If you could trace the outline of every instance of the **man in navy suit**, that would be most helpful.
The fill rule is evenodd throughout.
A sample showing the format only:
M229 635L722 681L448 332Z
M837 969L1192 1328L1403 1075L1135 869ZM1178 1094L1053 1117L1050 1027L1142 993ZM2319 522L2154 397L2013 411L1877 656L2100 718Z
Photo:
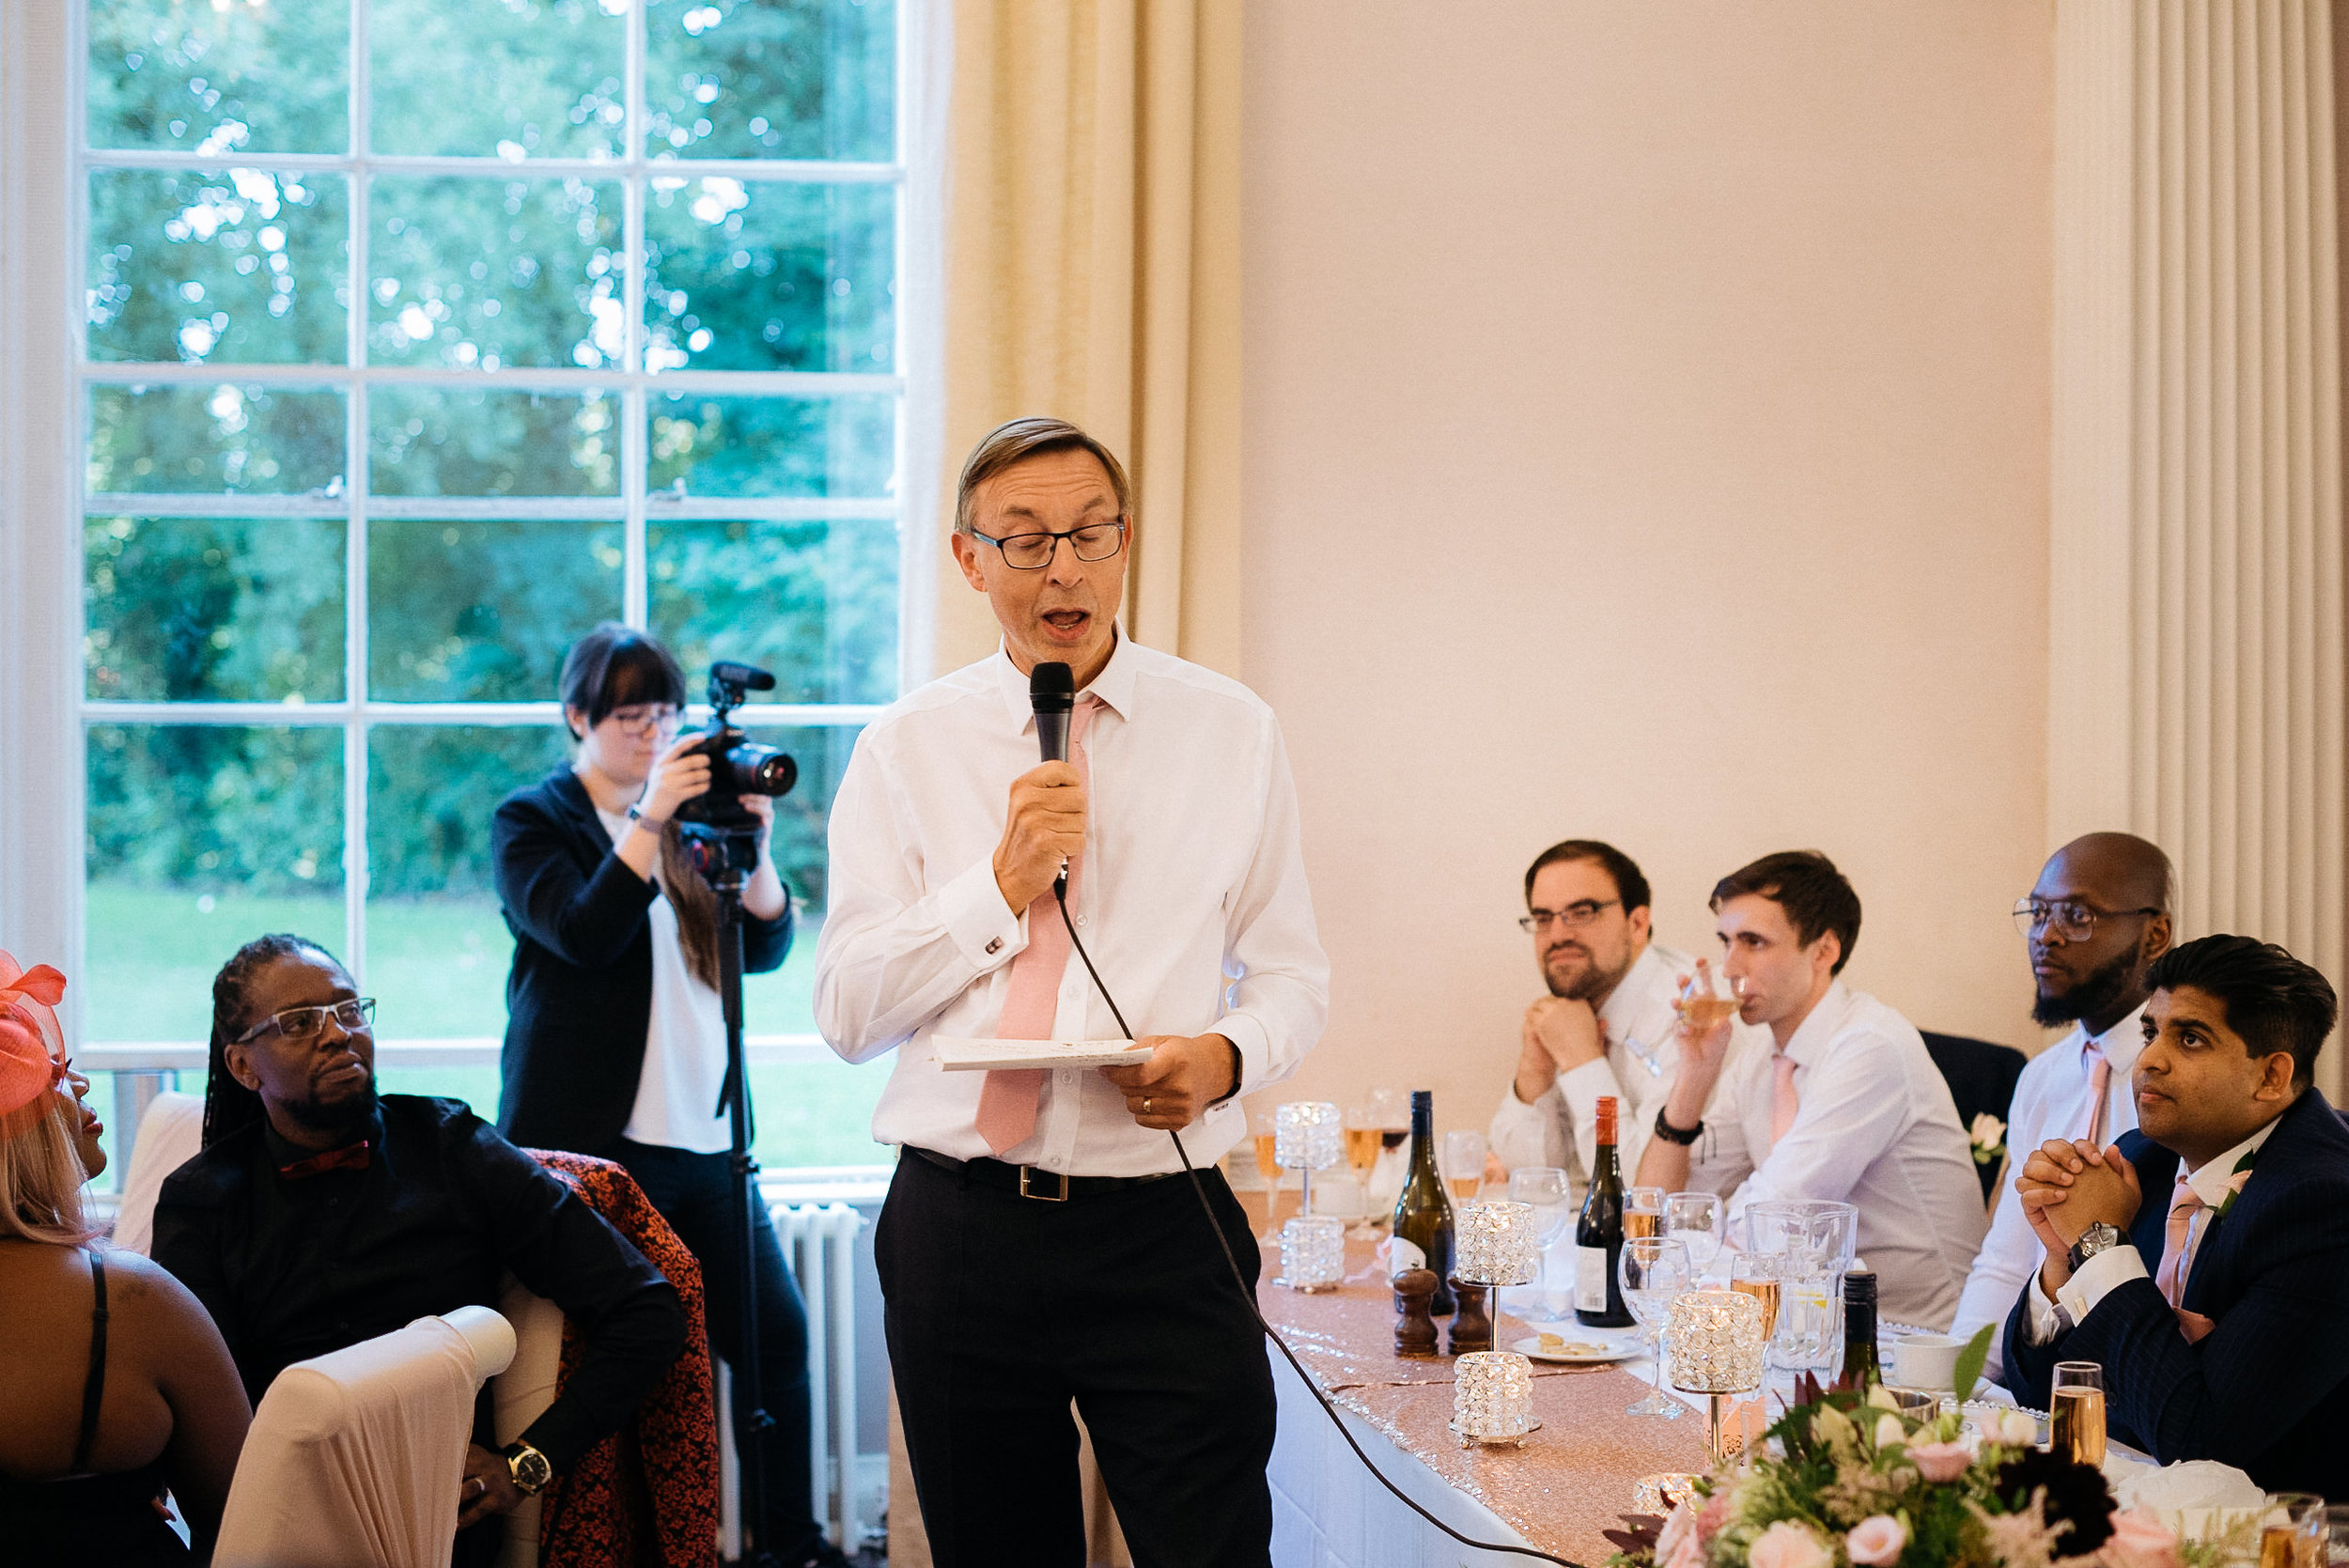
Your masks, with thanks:
M2323 976L2279 947L2241 936L2211 936L2170 950L2148 970L2144 1048L2132 1072L2139 1128L2108 1148L2053 1140L2030 1155L2017 1182L2025 1212L2046 1250L2043 1267L2023 1290L2007 1323L2009 1385L2022 1403L2046 1407L2056 1361L2088 1360L2103 1366L2111 1433L2165 1462L2209 1458L2242 1467L2263 1487L2349 1498L2349 1130L2310 1081L2312 1064L2338 1015L2335 993Z

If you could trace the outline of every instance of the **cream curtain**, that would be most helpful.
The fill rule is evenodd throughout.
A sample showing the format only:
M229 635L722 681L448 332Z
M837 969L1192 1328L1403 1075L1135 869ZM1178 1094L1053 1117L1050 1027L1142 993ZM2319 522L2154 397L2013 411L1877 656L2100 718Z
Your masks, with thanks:
M1126 625L1139 641L1234 674L1238 662L1239 111L1241 0L958 0L955 7L945 252L945 383L937 529L946 529L960 459L987 430L1008 418L1047 412L1078 422L1118 452L1136 480L1137 541L1127 589ZM985 655L998 637L986 605L940 550L934 664L941 672Z
M2341 985L2343 979L2343 555L2332 10L2299 0L2058 0L2057 33L2049 841L2095 828L2125 828L2163 845L2180 871L2183 937L2234 930L2282 943ZM2343 1052L2330 1047L2319 1080L2338 1094Z

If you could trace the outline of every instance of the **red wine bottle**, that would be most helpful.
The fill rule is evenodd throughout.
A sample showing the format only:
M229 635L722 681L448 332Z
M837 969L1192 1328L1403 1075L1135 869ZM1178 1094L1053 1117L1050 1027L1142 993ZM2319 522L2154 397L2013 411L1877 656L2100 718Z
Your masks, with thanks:
M1577 1320L1587 1327L1614 1327L1629 1326L1634 1320L1622 1296L1618 1266L1625 1237L1625 1189L1618 1161L1617 1100L1612 1096L1601 1096L1596 1107L1596 1155L1592 1177L1577 1227L1575 1305Z

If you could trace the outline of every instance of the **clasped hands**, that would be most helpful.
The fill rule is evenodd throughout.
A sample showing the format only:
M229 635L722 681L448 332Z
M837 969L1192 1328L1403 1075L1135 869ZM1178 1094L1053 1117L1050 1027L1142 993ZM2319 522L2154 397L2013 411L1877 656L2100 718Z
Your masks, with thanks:
M2126 1232L2139 1213L2143 1199L2137 1172L2115 1145L2100 1148L2089 1141L2050 1140L2026 1157L2015 1183L2024 1217L2047 1251L2041 1282L2050 1296L2070 1279L2069 1250L2092 1225L2102 1222Z

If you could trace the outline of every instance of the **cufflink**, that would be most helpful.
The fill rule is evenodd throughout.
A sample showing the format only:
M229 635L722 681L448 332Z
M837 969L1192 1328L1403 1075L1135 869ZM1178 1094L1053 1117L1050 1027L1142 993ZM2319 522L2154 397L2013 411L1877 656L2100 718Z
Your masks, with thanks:
M988 955L992 955L999 952L1003 944L1003 939L999 937L990 939L984 952Z

